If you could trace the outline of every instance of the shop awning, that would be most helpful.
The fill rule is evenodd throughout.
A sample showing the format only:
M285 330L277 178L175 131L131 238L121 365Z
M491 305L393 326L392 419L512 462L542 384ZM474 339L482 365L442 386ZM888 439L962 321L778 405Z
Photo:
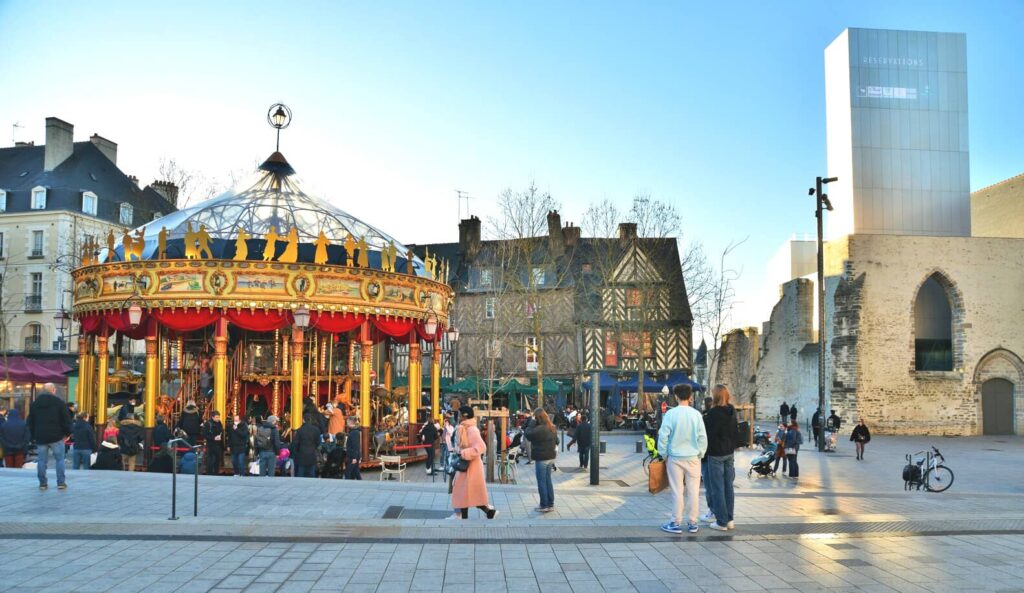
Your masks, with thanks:
M9 380L14 382L67 384L66 372L72 370L70 366L60 360L53 360L31 359L21 356L0 357L0 380Z

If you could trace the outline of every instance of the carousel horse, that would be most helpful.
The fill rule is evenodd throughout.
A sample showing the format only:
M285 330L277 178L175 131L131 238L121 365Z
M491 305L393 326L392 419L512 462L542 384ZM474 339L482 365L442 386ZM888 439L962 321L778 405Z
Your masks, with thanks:
M156 406L156 413L158 416L162 416L168 419L172 417L174 406L174 399L163 393L158 399Z

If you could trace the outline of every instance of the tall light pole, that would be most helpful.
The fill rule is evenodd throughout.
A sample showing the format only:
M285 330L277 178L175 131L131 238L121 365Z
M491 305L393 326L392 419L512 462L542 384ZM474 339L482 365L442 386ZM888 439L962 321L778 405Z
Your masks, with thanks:
M823 261L823 208L832 211L833 207L827 196L823 191L823 185L839 180L837 177L823 178L819 176L816 180L816 187L808 189L809 195L816 196L817 244L817 282L819 342L818 381L818 407L820 414L824 414L825 404L825 368L826 344L825 311L825 295ZM820 434L816 444L819 451L824 451L824 440Z

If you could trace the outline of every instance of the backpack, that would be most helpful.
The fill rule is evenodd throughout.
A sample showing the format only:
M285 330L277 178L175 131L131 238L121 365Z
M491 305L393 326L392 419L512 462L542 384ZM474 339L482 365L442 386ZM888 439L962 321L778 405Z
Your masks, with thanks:
M912 463L904 466L902 474L903 479L906 483L913 484L918 484L921 480L921 467Z
M272 428L261 426L256 430L255 443L257 449L263 451L272 450Z

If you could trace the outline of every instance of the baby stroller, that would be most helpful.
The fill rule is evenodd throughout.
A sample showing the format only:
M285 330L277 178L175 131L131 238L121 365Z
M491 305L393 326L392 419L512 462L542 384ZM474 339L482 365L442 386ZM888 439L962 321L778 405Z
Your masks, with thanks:
M823 434L824 446L824 452L835 452L837 448L837 434L834 430L826 429Z
M762 452L751 460L751 466L747 473L750 478L755 472L760 476L774 476L776 473L773 466L776 456L777 447L773 444L770 443L763 445Z
M324 478L337 479L342 479L344 463L346 457L346 452L342 441L325 441L318 447L319 475Z
M518 463L518 459L523 455L522 447L523 431L515 430L509 446L506 451L507 459L514 463Z

